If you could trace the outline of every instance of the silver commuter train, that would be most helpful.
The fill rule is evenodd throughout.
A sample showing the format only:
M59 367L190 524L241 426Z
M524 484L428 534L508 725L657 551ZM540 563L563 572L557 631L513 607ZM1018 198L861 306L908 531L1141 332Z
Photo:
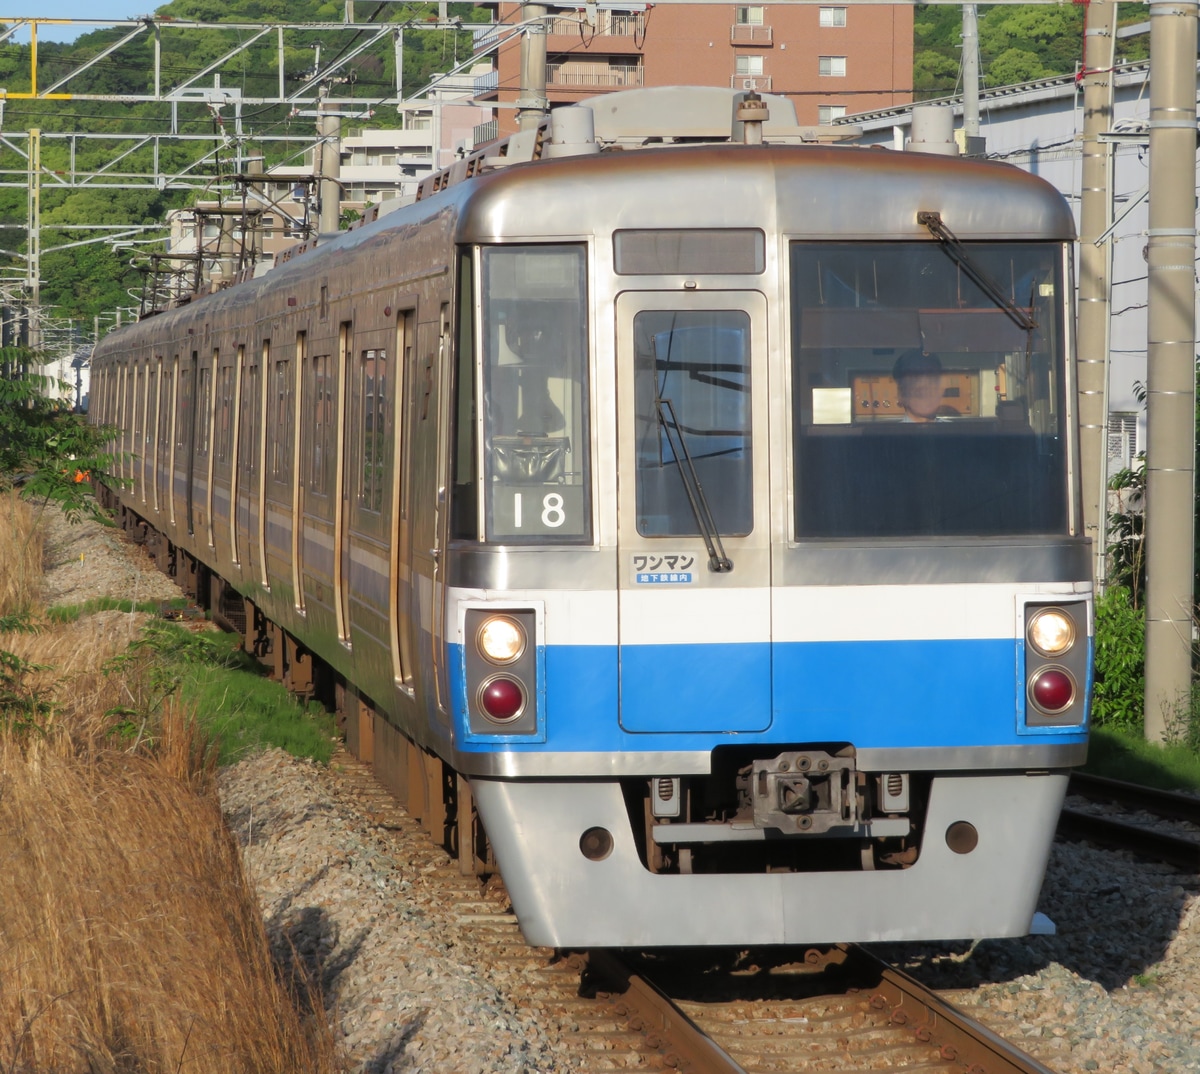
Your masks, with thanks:
M1085 759L1093 629L1091 571L1080 519L1071 332L1071 212L1047 183L1006 165L881 150L806 144L786 101L712 90L641 90L585 102L424 182L419 198L247 281L107 336L93 355L93 420L121 426L128 487L106 493L183 584L212 606L291 687L309 692L322 670L335 685L350 746L478 871L494 853L527 941L555 947L805 943L1023 935L1029 929L1070 767ZM910 406L906 362L932 385L936 409Z

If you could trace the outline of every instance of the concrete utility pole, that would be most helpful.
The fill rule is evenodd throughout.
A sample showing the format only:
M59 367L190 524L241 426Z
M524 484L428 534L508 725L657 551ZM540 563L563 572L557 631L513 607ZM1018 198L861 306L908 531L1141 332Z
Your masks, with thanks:
M41 346L40 329L40 203L41 179L40 154L40 129L34 128L29 131L28 164L27 229L27 277L29 293L28 344L30 349L35 351Z
M534 130L550 109L546 91L546 63L547 53L545 20L547 16L547 7L542 4L527 4L524 9L527 25L521 40L520 66L521 70L521 90L517 105L517 118L518 130Z
M324 100L319 104L318 135L320 139L319 173L320 177L319 196L320 211L319 216L319 233L323 238L338 233L340 220L340 138L341 120L337 105Z
M1190 699L1192 656L1195 393L1195 261L1197 0L1151 3L1150 168L1148 278L1146 559L1147 563L1145 733L1147 740L1164 741L1171 721Z
M1092 539L1095 583L1102 588L1106 573L1107 469L1107 398L1110 316L1111 243L1095 244L1112 222L1111 180L1112 170L1112 145L1100 138L1111 129L1114 99L1113 72L1117 7L1115 0L1093 0L1086 8L1083 85L1083 118L1079 261L1077 357L1077 391L1080 432L1080 469L1082 477L1084 534Z
M980 82L980 69L977 7L973 4L964 4L962 11L962 28L963 132L964 139L962 151L965 156L982 155L985 150L981 136L979 102Z

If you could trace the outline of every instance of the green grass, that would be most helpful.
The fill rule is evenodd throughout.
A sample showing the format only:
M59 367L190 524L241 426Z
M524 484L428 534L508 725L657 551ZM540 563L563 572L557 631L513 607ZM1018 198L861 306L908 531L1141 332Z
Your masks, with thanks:
M144 601L135 603L131 601L107 597L90 598L81 604L55 606L46 610L46 618L53 623L68 623L75 622L83 616L103 611L115 610L127 613L135 611L156 615L165 607L182 610L188 606L188 601L182 598L177 598L167 601Z
M1145 741L1140 735L1103 728L1098 728L1091 731L1087 763L1083 770L1093 774L1167 790L1200 790L1200 756L1185 745L1163 746Z
M147 624L142 640L117 661L141 665L147 684L139 704L154 706L172 689L181 702L194 710L201 725L219 743L219 764L229 764L264 748L279 747L293 755L328 763L334 750L335 728L333 718L318 703L301 704L280 684L268 680L265 669L241 650L238 636L210 630L196 631L167 622L155 621Z

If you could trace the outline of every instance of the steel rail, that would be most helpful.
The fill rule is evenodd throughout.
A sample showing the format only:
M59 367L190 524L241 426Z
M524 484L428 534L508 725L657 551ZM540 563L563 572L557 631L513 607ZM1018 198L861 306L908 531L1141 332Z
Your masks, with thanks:
M1112 801L1129 808L1143 809L1163 818L1200 824L1200 797L1192 795L1158 789L1086 773L1074 772L1070 778L1068 794L1078 795L1094 801Z
M1191 872L1200 872L1200 841L1158 831L1148 827L1115 820L1108 817L1064 809L1060 815L1057 832L1063 838L1075 841L1087 841L1112 849L1125 850L1145 859L1166 863Z
M882 961L865 949L854 945L848 945L849 964L870 968L880 975L879 984L871 992L869 1003L876 1011L890 1009L890 1019L895 1025L910 1026L916 1039L937 1047L941 1057L948 1061L962 1063L965 1069L993 1074L1053 1074L1050 1070L957 1009L947 1001L906 974Z
M587 953L587 965L583 973L601 987L607 986L613 991L609 998L619 1017L627 1018L629 1027L645 1034L646 1046L661 1053L664 1065L689 1074L746 1074L745 1070L707 1035L656 986L627 967L608 950L594 950Z

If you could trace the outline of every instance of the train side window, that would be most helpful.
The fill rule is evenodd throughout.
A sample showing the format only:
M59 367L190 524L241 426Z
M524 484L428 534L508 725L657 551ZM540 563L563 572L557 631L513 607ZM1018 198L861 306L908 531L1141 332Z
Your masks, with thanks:
M328 458L331 447L331 440L336 423L336 415L334 411L334 386L331 376L331 356L327 355L313 355L308 364L306 394L311 402L310 447L306 449L307 483L308 490L317 495L328 495Z
M589 542L591 538L586 247L573 245L483 247L480 252L482 395L485 538L506 543Z
M416 310L404 310L397 315L396 334L396 351L399 364L395 396L396 400L396 411L400 425L401 454L399 471L400 479L402 483L410 472L411 444L411 419L413 410L405 404L412 390L410 386L418 381L414 364ZM399 512L402 519L408 519L408 497L405 489L399 489Z
M206 417L210 412L212 401L212 371L207 365L199 369L196 412L202 418L196 439L196 454L200 457L208 457L210 444L210 423Z
M360 419L359 474L358 503L364 510L379 513L383 506L384 477L390 458L390 429L387 422L388 374L388 357L385 349L366 349L361 352L357 381L359 386L358 414Z
M235 370L231 362L217 367L217 398L216 461L220 463L228 462L233 438L233 414Z
M461 257L459 265L459 287L457 297L457 365L454 388L456 400L452 482L451 531L453 536L465 539L478 539L477 503L478 497L477 472L477 390L474 337L475 312L473 263L469 257Z
M175 445L177 450L187 450L191 440L193 426L195 419L195 372L194 365L181 364L178 354L175 359L179 380L179 398Z
M241 427L239 437L239 466L243 477L253 476L258 472L257 431L259 404L259 381L260 367L258 362L251 362L245 369L245 383L242 390L241 401Z
M275 480L286 483L290 475L291 443L291 418L293 407L289 360L285 358L275 359L272 377L272 394L274 413L274 432L270 440L272 457L271 472Z

